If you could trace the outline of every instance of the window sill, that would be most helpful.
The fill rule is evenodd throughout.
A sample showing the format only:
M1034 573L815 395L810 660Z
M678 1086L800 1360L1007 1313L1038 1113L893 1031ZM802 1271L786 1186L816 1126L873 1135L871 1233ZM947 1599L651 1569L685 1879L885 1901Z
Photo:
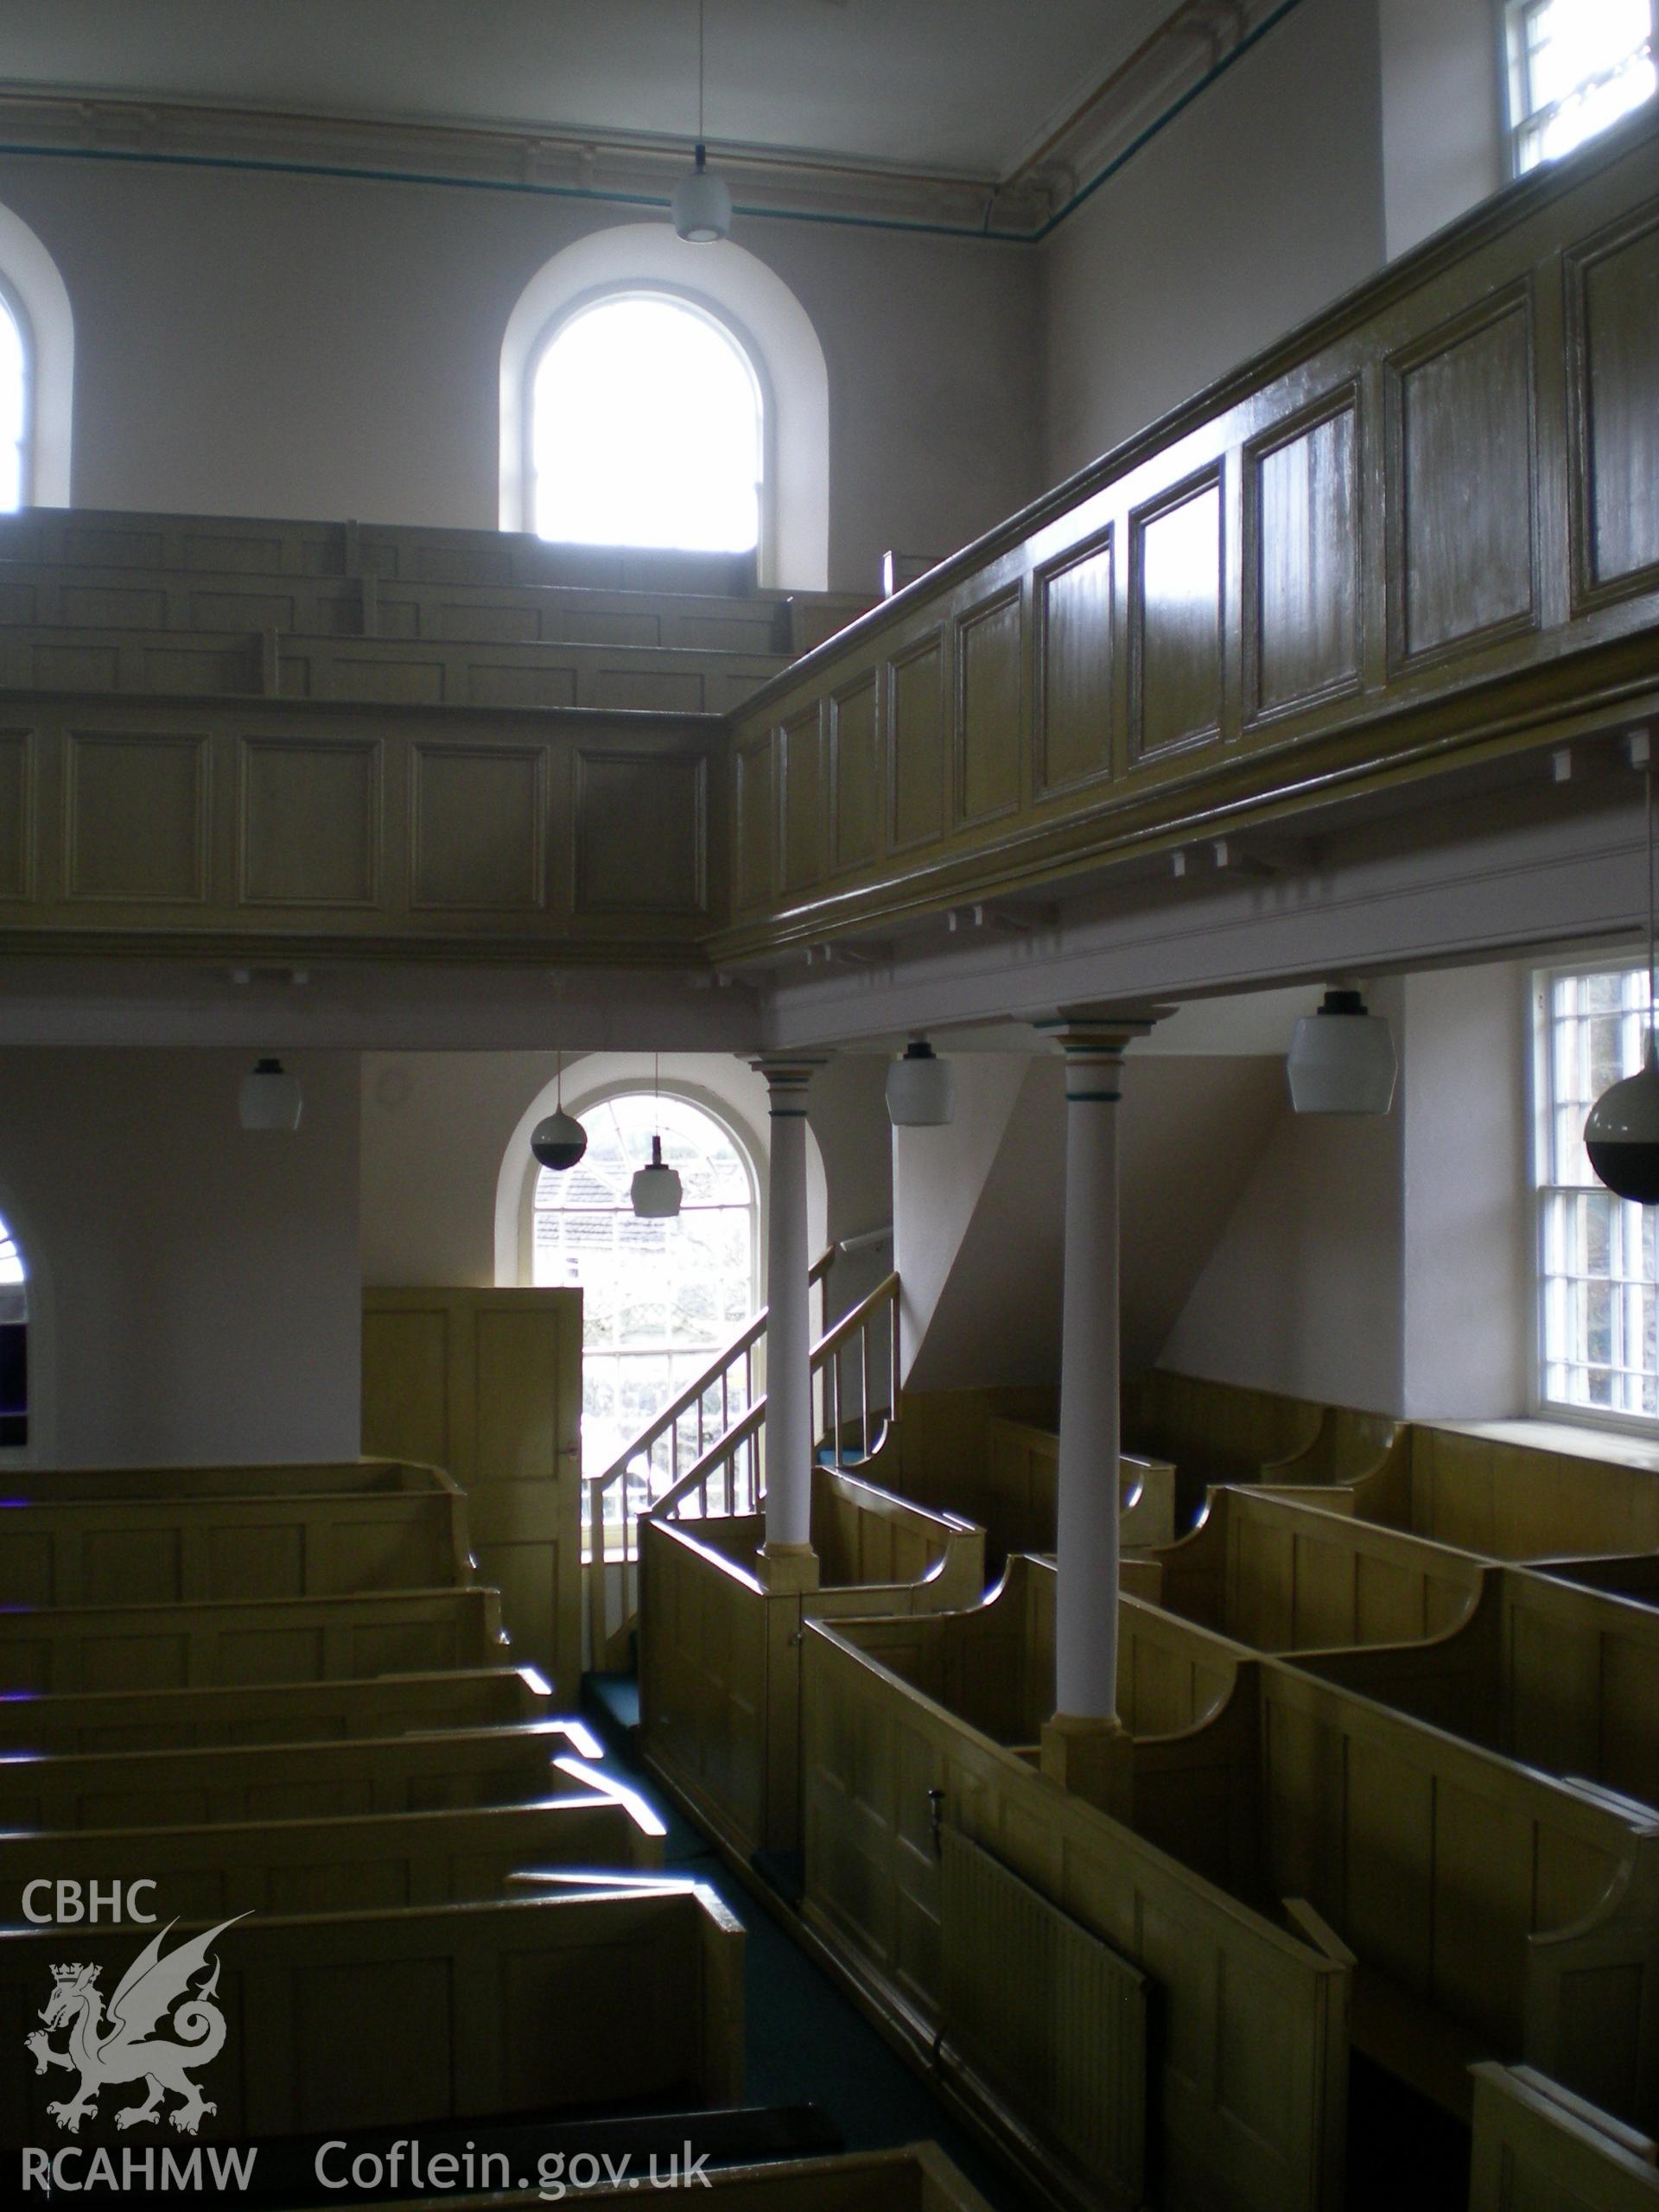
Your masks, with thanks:
M1659 1434L1650 1438L1621 1427L1576 1422L1552 1415L1541 1414L1532 1417L1484 1422L1437 1421L1427 1425L1450 1433L1512 1444L1535 1450L1549 1451L1622 1465L1659 1475Z

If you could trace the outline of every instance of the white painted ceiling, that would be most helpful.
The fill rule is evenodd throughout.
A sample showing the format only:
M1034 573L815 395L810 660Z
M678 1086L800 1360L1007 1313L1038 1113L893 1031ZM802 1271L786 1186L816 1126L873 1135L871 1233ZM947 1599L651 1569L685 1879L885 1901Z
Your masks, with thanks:
M697 0L0 0L0 84L15 92L84 92L365 118L537 127L597 137L687 138L696 124ZM1175 0L708 0L707 130L710 143L976 177L1007 175L1173 8Z

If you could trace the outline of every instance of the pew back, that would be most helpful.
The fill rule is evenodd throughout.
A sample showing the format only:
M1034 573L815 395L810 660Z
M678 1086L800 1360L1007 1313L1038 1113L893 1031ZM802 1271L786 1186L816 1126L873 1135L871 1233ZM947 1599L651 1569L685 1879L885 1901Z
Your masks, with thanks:
M1530 2069L1488 2062L1477 2064L1473 2069L1473 2135L1469 2212L1653 2212L1659 2204L1659 2171L1656 2171L1654 2142L1623 2127Z
M1191 1535L1151 1557L1142 1595L1155 1592L1170 1609L1258 1650L1287 1651L1410 1641L1440 1635L1473 1611L1484 1572L1481 1560L1396 1529L1245 1487L1227 1485L1212 1491L1205 1519Z
M766 1526L760 1516L645 1522L641 1529L640 1684L642 1730L648 1763L681 1793L728 1848L745 1859L759 1849L792 1851L799 1841L799 1651L803 1623L809 1618L918 1612L976 1601L984 1589L983 1531L949 1516L934 1514L844 1473L821 1468L814 1472L812 1531L824 1579L817 1589L765 1588L758 1572ZM841 1580L885 1567L895 1571L892 1580Z
M534 1670L497 1667L297 1683L143 1691L121 1689L48 1694L14 1692L0 1702L0 1750L59 1754L333 1740L451 1728L475 1728L549 1718L548 1688Z
M0 1819L34 1829L151 1827L272 1820L317 1820L363 1814L531 1802L554 1793L553 1760L588 1740L578 1724L537 1721L516 1726L319 1743L285 1743L41 1757L12 1752L0 1759Z
M939 1824L948 1822L1160 1986L1163 2009L1152 2119L1166 2206L1273 2212L1339 2203L1346 2073L1348 1970L1338 1957L1272 1923L1077 1796L1058 1791L1034 1766L892 1672L864 1643L885 1643L899 1624L813 1624L806 1633L803 1668L807 1924L895 2020L925 2046L953 2026L944 2012ZM1112 2019L1091 2013L1070 2021L1067 2032L1092 2037L1091 2062L1109 2086L1148 2054L1125 2048ZM1039 2108L1020 2115L1031 2133L1052 2142L1057 2115ZM978 1993L979 2009L999 2001L995 1988Z
M11 1910L34 1883L45 1884L37 1903L50 1913L53 1884L73 1879L108 1884L140 1869L156 1885L147 1902L159 1919L210 1922L251 1910L266 1916L363 1911L504 1897L515 1871L538 1866L660 1870L662 1828L620 1800L584 1793L565 1783L571 1794L536 1802L335 1818L0 1835L0 1893Z
M710 1890L688 1882L649 1893L548 1896L348 1916L243 1920L217 1936L218 2002L232 2031L202 2084L212 2103L200 2122L202 2140L242 2140L607 2104L736 2101L742 2086L742 1929ZM0 2028L18 2048L35 2024L66 1948L62 1929L0 1930ZM0 2086L0 2129L7 2141L48 2143L58 2133L45 2107L73 2078L16 2065ZM104 1992L111 1992L137 1953L133 1931L76 1933L76 1960L99 1967ZM141 2101L120 2088L114 2102Z
M472 1581L465 1514L459 1491L435 1469L404 1469L410 1479L354 1491L334 1486L239 1494L201 1485L175 1494L170 1471L149 1472L127 1497L100 1483L98 1495L10 1501L0 1515L0 1605L42 1608L343 1595L376 1589L434 1589Z
M493 1589L468 1588L366 1593L352 1596L33 1609L0 1616L0 1691L36 1694L136 1688L159 1690L232 1684L251 1686L486 1666L502 1658L505 1644L498 1593Z

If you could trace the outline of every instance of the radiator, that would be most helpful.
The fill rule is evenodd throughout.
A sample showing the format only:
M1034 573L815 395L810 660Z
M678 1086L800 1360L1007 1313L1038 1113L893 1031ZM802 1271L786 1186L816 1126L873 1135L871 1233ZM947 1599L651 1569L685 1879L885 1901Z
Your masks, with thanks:
M1115 2204L1136 2207L1143 2199L1147 2101L1147 1980L1143 1974L977 1844L949 1826L943 1830L941 2038L944 2050L1030 2134L1059 2152Z

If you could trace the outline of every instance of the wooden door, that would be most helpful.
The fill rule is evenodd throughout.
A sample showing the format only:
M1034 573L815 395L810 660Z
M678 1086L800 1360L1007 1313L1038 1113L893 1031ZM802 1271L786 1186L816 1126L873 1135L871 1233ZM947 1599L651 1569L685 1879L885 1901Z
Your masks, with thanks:
M499 1587L514 1656L536 1664L549 1676L561 1701L573 1711L579 1695L581 1660L580 1462L582 1313L580 1289L367 1289L363 1327L363 1444L365 1452L444 1466L467 1492L471 1540L482 1580Z

